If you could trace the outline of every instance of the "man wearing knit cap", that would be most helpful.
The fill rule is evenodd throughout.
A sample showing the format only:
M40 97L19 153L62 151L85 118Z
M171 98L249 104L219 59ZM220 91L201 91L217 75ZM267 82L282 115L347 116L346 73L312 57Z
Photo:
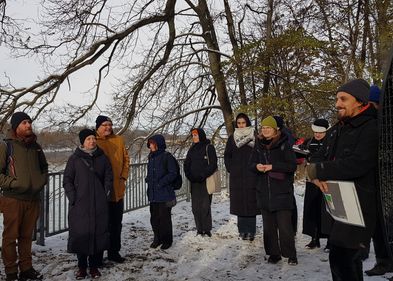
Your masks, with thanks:
M329 130L323 147L312 158L313 162L306 168L310 180L319 187L324 194L329 192L326 181L333 180L354 182L365 222L365 227L354 226L337 221L333 221L329 235L330 248L329 259L333 280L363 280L362 263L361 258L365 250L365 246L370 239L375 227L376 207L376 176L378 145L378 129L375 109L368 104L369 86L364 79L355 79L339 87L336 94L336 106L339 122Z
M40 201L40 192L47 182L48 170L48 165L44 154L41 147L36 141L37 137L33 132L32 125L32 119L25 112L17 112L12 115L10 122L11 128L7 137L4 142L0 144L0 185L2 193L0 200L1 211L3 215L2 257L7 281L18 280L40 280L44 277L32 267L32 256L31 252L33 231L39 215Z
M97 143L98 147L102 149L111 162L113 173L113 192L111 200L109 203L109 220L110 224L109 228L110 234L110 248L108 251L108 259L118 263L122 263L126 260L119 253L121 246L121 238L122 220L124 208L124 198L126 183L129 172L129 157L122 137L114 134L112 127L113 126L112 121L108 116L100 115L96 119L96 127Z

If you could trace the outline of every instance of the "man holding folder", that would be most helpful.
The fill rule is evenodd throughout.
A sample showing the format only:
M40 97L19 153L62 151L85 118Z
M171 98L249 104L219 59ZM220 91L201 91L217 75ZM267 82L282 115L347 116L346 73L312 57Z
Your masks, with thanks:
M338 123L329 130L323 147L314 158L318 161L309 165L307 171L309 177L324 193L328 192L327 180L347 181L353 181L357 192L365 223L365 227L351 225L338 221L333 221L330 230L330 250L329 259L332 276L334 281L363 280L362 262L361 258L366 245L370 239L375 227L376 207L378 139L377 114L376 110L368 104L369 91L370 85L364 79L355 79L339 87L336 93L336 108L338 112Z

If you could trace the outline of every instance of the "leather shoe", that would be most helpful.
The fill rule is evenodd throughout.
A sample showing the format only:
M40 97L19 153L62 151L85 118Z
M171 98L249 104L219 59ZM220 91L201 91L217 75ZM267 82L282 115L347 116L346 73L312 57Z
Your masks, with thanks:
M377 260L377 262L372 269L364 271L369 276L376 276L383 275L389 272L392 272L393 268L393 267L390 262L378 262Z
M270 255L268 259L268 263L275 264L277 263L282 259L281 256L277 255Z
M309 249L320 248L320 243L319 239L312 239L305 247Z
M94 268L90 268L90 272L89 272L92 279L96 279L102 276L101 275L101 274L99 270L97 269L99 268L92 267Z
M162 250L165 250L171 247L172 243L163 243L161 247Z
M121 256L117 251L116 253L112 253L108 254L108 260L115 261L113 262L119 263L123 263L125 260L125 258L121 257Z
M79 269L76 274L75 277L77 280L81 280L86 278L87 276L87 272L86 268L80 267L79 268Z
M156 248L160 245L163 244L157 241L153 241L150 246L150 248Z

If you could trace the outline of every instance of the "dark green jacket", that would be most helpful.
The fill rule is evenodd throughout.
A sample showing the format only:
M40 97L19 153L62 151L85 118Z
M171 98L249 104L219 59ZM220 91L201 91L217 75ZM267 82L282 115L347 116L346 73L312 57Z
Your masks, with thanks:
M17 139L9 138L6 141L12 144L12 159L7 168L7 146L4 141L0 141L0 186L3 196L10 197L22 200L39 200L39 193L43 188L47 181L48 173L48 165L44 154L41 147L38 143L34 142L28 145Z

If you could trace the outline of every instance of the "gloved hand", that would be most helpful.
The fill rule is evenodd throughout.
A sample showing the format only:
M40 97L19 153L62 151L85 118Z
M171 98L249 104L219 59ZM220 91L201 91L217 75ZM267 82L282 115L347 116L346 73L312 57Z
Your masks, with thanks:
M309 163L306 167L306 173L309 180L311 181L315 179L317 179L317 173L316 164L314 163Z

